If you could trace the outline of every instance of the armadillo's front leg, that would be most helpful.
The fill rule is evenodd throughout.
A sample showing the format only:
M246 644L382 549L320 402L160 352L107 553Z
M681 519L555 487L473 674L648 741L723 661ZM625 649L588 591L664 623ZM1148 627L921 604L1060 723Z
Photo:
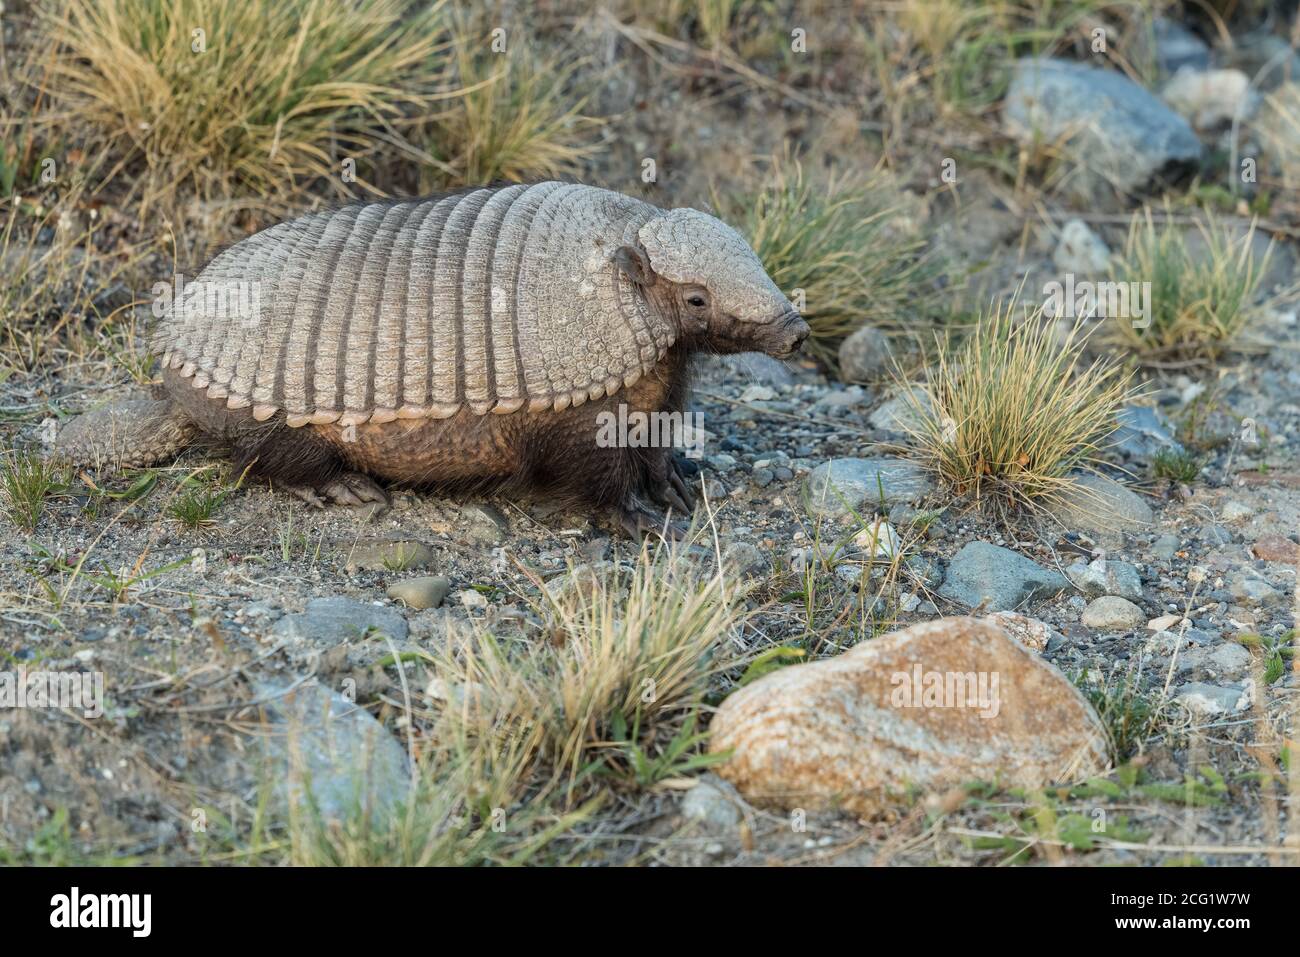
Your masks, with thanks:
M76 467L107 468L137 468L150 466L170 459L193 442L199 430L185 414L168 400L141 399L125 401L76 416L63 426L57 436L52 458Z

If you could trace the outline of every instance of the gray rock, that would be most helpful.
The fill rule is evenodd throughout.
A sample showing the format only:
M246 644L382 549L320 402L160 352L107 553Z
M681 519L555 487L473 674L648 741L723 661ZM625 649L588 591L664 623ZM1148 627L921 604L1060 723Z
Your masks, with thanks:
M1069 583L1061 574L1043 568L1029 558L1005 548L984 542L969 542L952 559L943 583L938 590L940 596L970 608L982 605L986 611L1012 610L1035 599L1051 596L1069 587Z
M918 501L934 489L934 481L928 473L917 465L894 458L881 457L868 459L858 458L834 459L819 466L809 475L805 485L805 503L810 516L833 518L849 515L853 511L871 511L876 505Z
M1252 661L1250 653L1242 646L1233 642L1223 642L1217 644L1185 648L1180 652L1176 667L1178 672L1208 673L1211 677L1219 675L1232 676L1242 673L1249 667Z
M1157 65L1163 75L1172 75L1184 66L1200 70L1209 68L1210 62L1210 49L1206 43L1178 23L1165 17L1158 17L1153 24Z
M1175 554L1181 547L1182 543L1178 536L1171 534L1163 534L1157 538L1150 548L1150 553L1159 560L1166 562L1172 560Z
M367 814L381 820L389 816L408 792L411 775L406 753L394 737L363 708L327 688L311 682L290 690L287 684L260 682L254 686L259 698L264 700L271 733L261 739L271 760L281 768L274 776L278 799L326 822L348 822Z
M401 580L390 585L386 593L390 598L401 601L408 606L417 610L440 607L450 590L450 580L444 576L423 576Z
M744 816L745 802L732 785L712 774L701 776L693 787L686 791L681 803L681 813L688 820L697 822L710 832L733 832L740 824Z
M1249 706L1250 696L1244 689L1212 685L1200 682L1191 682L1179 688L1173 700L1194 714L1207 717L1233 713Z
M1143 625L1147 619L1142 609L1129 600L1115 596L1103 596L1092 601L1084 610L1081 616L1081 623L1088 628L1108 632L1131 631Z
M816 407L825 409L832 414L843 410L847 410L867 403L871 399L870 394L857 385L842 389L833 389L817 401Z
M900 395L885 401L868 416L868 423L874 428L898 435L905 435L910 431L919 431L922 427L922 416L913 402L908 397ZM922 409L929 409L931 405L928 395L917 391L915 398Z
M846 338L842 343L838 352L840 377L843 382L867 382L889 375L893 365L893 357L888 338L879 330L871 326L863 326Z
M777 394L774 389L769 386L760 384L747 386L738 397L740 402L745 403L754 403L769 402L777 398Z
M1253 510L1250 506L1238 501L1230 500L1223 505L1221 512L1221 516L1225 522L1232 523L1244 520L1253 514Z
M469 542L479 545L497 545L504 541L509 531L509 525L505 516L495 507L488 505L470 505L461 510L461 520L466 524L466 537Z
M1259 605L1271 603L1280 597L1280 592L1252 570L1243 570L1235 573L1229 578L1228 589L1232 597L1242 604Z
M725 547L722 557L724 567L730 573L744 579L756 579L765 577L771 571L771 563L767 555L752 543L741 541L735 541Z
M1041 652L1064 641L1065 637L1041 620L1013 612L1003 611L989 614L985 620L996 624L1020 643L1036 651Z
M1156 97L1117 71L1105 70L1062 60L1031 58L1018 61L1004 104L1004 125L1008 133L1025 144L1057 141L1070 136L1072 152L1089 173L1082 194L1093 195L1103 181L1127 192L1139 191L1153 180L1189 170L1198 163L1204 148L1186 121Z
M1109 595L1117 596L1137 602L1143 597L1140 576L1136 567L1123 561L1097 559L1088 564L1080 563L1070 567L1065 573L1074 586L1090 597Z
M1293 49L1282 37L1266 32L1258 32L1234 37L1232 46L1220 51L1221 65L1238 68L1252 78L1257 89L1270 92L1286 82L1300 82L1300 52Z
M1111 438L1114 447L1132 459L1148 464L1158 451L1183 452L1183 447L1177 442L1168 426L1168 421L1164 415L1152 407L1128 405L1120 409L1116 416L1118 427Z
M389 571L402 571L422 568L433 562L435 557L432 549L422 542L407 540L389 540L360 543L348 554L346 567L348 571L362 570Z
M381 632L400 642L407 637L408 629L405 617L395 608L372 605L339 596L311 599L303 612L287 615L279 620L272 630L273 635L296 640L330 644L357 639L372 631Z
M1053 258L1056 268L1063 273L1071 273L1082 279L1105 276L1109 270L1111 253L1104 241L1081 220L1076 218L1068 221L1063 227Z
M1056 501L1046 506L1049 514L1068 529L1086 532L1106 541L1118 540L1123 532L1149 527L1154 519L1152 510L1140 497L1123 485L1109 478L1093 473L1084 473L1076 476L1074 488L1066 492Z

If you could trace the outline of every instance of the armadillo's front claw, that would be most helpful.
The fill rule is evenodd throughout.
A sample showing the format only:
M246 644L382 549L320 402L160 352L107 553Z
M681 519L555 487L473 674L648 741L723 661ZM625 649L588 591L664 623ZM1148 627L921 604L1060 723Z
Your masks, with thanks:
M676 456L669 454L668 459L668 481L681 498L685 506L686 515L692 513L696 505L695 497L686 478L682 473L680 464Z
M681 541L686 538L688 529L682 524L657 515L633 501L622 505L618 512L619 525L631 538L638 539L651 535L656 535L668 541Z
M694 512L694 499L680 471L674 455L669 450L651 464L646 477L646 491L657 504L674 510L683 515L688 516Z

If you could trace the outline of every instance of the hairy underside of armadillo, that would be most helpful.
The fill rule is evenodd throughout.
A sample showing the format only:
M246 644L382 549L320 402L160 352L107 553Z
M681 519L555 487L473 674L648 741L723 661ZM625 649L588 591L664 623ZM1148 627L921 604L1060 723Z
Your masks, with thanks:
M282 410L290 427L452 417L465 406L477 414L559 410L617 392L653 368L674 344L675 331L652 310L611 256L663 211L639 200L606 190L574 184L545 183L480 189L429 200L358 205L310 214L251 236L216 257L175 303L155 333L154 348L194 386L263 422Z

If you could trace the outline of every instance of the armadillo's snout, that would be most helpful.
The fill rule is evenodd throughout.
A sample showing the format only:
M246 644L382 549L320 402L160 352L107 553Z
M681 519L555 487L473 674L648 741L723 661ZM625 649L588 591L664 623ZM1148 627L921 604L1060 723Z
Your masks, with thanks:
M792 310L777 322L778 331L774 337L773 347L769 349L769 354L777 358L788 358L797 353L810 334L810 328L797 311Z

